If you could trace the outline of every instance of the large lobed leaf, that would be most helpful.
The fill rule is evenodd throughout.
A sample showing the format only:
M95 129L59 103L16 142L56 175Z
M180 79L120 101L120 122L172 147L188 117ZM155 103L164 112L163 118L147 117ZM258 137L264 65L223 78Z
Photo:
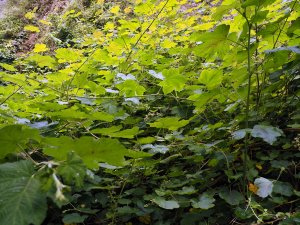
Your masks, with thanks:
M59 138L46 138L45 142L47 146L44 149L44 153L55 158L59 160L66 160L69 152L74 151L83 161L89 168L98 168L98 162L104 162L113 165L117 166L121 166L125 164L125 156L136 158L147 156L144 154L133 154L133 152L126 149L119 141L115 139L105 138L101 138L97 140L91 137L82 137L78 139L73 139L67 136L63 136Z
M259 137L261 138L268 143L272 145L277 139L277 137L279 137L283 135L283 131L280 129L279 128L265 125L255 125L252 130L251 132L251 136L255 137Z
M34 167L32 163L28 161L18 161L20 162L7 163L0 165L0 224L15 225L30 225L28 224L40 225L43 221L46 215L47 208L46 201L46 196L41 190L39 181L33 176L34 172Z
M38 130L28 129L21 125L8 125L10 126L6 126L1 129L0 130L0 159L5 157L6 155L10 153L14 153L20 151L24 146L30 139L36 139L36 140L40 139L39 133Z

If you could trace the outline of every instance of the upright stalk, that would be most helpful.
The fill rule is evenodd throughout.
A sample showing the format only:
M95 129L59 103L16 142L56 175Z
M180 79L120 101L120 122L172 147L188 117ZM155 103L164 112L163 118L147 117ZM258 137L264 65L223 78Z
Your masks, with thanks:
M247 62L248 82L247 98L246 103L246 109L245 128L248 129L249 127L249 118L250 104L251 84L251 79L252 75L251 68L251 55L250 51L251 39L251 28L252 26L245 13L244 16L247 22L248 27L248 31L247 50ZM244 163L243 167L244 187L244 194L246 194L248 189L247 188L248 181L247 172L248 168L247 167L248 161L249 143L250 137L248 132L246 133L245 142L245 147L243 153L243 159Z

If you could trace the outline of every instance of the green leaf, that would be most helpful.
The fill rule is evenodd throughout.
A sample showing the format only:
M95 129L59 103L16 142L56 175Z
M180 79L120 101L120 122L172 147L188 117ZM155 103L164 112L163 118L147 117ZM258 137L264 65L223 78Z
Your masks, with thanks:
M89 116L86 118L90 118L94 120L98 120L107 122L111 122L113 121L115 117L112 115L106 112L97 111L99 112L95 112L93 113Z
M93 132L91 133L102 134L108 134L108 135L112 133L118 132L122 129L122 125L118 125L120 126L113 126L106 128L99 128L91 130Z
M1 164L0 167L0 224L19 225L25 225L32 224L37 225L41 225L46 215L47 208L46 201L46 194L42 193L40 188L40 184L38 180L34 177L34 167L32 163L28 161L20 161L18 162Z
M72 224L83 223L86 218L88 218L88 216L86 215L81 215L77 213L71 213L73 214L68 214L64 215L63 219L61 220L65 223L63 224Z
M293 195L293 188L291 184L286 182L283 182L278 181L274 182L273 192L281 195L289 197Z
M85 119L98 120L102 121L111 122L114 120L114 116L108 113L99 111L99 112L90 113L90 114L81 111L76 107L72 107L67 109L55 112L50 112L46 114L50 117L65 119Z
M152 200L155 204L156 204L162 208L170 210L173 209L178 208L180 207L177 201L173 200L164 200L166 199L159 197L157 197Z
M189 122L189 120L181 120L181 118L177 117L163 117L165 118L161 118L152 123L149 123L150 127L163 128L168 129L172 131L175 131L182 127L186 126Z
M219 192L219 196L229 204L232 205L238 205L243 202L244 202L245 199L244 199L243 195L239 192L235 190L230 190L226 188L224 188Z
M25 31L29 31L39 33L40 31L41 30L37 27L32 25L26 25L24 28Z
M132 214L137 214L141 211L137 208L136 208L128 206L124 206L122 207L118 207L117 210L118 214L124 215L125 213L125 215Z
M147 152L132 150L128 149L126 155L127 156L134 159L143 158L152 156L152 154Z
M56 54L56 58L59 59L59 63L70 62L75 62L81 59L82 54L81 53L79 50L68 48L60 48L56 50L55 49Z
M30 61L32 61L36 63L39 67L44 68L44 67L48 67L52 69L54 68L56 64L56 60L50 56L44 56L39 54L35 54L30 56L25 60Z
M94 138L85 136L78 139L71 139L70 137L62 136L58 138L45 138L44 142L47 144L43 151L46 154L55 158L59 160L66 160L69 152L73 151L81 158L88 168L95 169L99 167L98 162L104 162L116 166L124 166L125 162L124 156L129 156L133 153L129 151L117 140L108 138L102 138L95 140Z
M17 71L13 66L5 63L0 63L0 66L6 70L13 72Z
M181 195L190 195L195 193L198 191L192 186L185 186L181 189L183 190L176 191L176 194Z
M272 3L274 3L274 0L247 0L243 2L241 6L244 8L248 7L249 6L257 6L261 7L262 6L266 6Z
M0 159L5 157L7 154L12 153L18 152L25 148L25 144L27 144L31 138L32 139L38 140L40 139L39 132L38 130L30 129L23 127L25 126L19 125L10 125L4 127L0 129L0 144L1 148L0 155Z
M195 208L205 209L206 210L214 207L216 205L212 204L216 201L215 200L212 195L211 195L207 193L203 193L199 198L199 200L197 201L192 200L192 207Z
M290 27L288 28L287 33L289 36L293 36L293 34L300 30L300 17L297 18L297 19L293 21Z
M200 33L198 32L192 34L190 40L196 42L202 41L203 42L208 42L212 41L215 42L218 40L225 40L227 37L229 30L230 27L231 26L222 24L222 25L217 26L215 30L211 32Z
M291 165L291 162L286 160L272 160L271 163L272 168L276 168L279 169L286 168L284 169L288 168L289 165Z
M203 42L204 43L200 43L197 47L195 47L194 51L197 56L204 57L208 57L217 53L221 55L227 54L226 53L229 48L229 47L226 43L227 38L230 26L222 24L222 25L218 26L213 32L199 33L194 33L191 37L191 41L199 42Z
M262 21L267 18L268 12L270 11L266 10L264 11L258 11L251 19L252 23L257 23Z
M152 137L143 137L145 138L140 138L136 141L140 144L148 144L152 143L156 141L156 138Z
M146 90L143 86L139 85L136 81L132 80L125 80L125 81L121 83L116 85L116 87L120 90L120 94L125 96L126 97L132 97L136 96L143 95Z
M66 184L74 184L77 186L82 186L83 184L83 180L86 174L86 168L84 164L83 163L82 159L73 152L69 152L67 156L67 160L65 161L57 167L57 173L62 176L65 181Z
M51 112L47 113L47 117L48 116L52 118L69 119L86 119L90 117L89 115L85 113L80 111L75 107L72 107L70 108L55 112Z
M243 2L242 7L245 8L249 6L258 6L260 4L260 0L245 0L247 1Z
M220 70L203 70L200 75L199 80L200 83L205 84L208 90L215 88L221 84L223 77L223 72Z
M162 75L163 73L164 79L164 80L159 83L159 87L160 85L163 89L164 94L168 94L172 92L173 91L178 91L178 92L183 90L187 79L185 76L179 74L179 70L177 69L171 69L167 70L163 70Z
M255 137L259 137L263 139L265 141L271 145L277 140L277 137L283 136L284 133L283 132L281 129L275 127L264 125L255 125L251 132L251 136Z
M33 50L33 52L39 53L40 52L44 52L49 50L45 44L41 43L42 44L38 43L36 44L35 45L35 46Z
M121 131L119 130L123 127L121 126L111 126L113 127L105 128L100 128L92 130L91 131L92 133L105 135L106 136L114 137L125 138L131 139L135 137L139 132L139 128L138 127L134 127L130 129L126 129Z
M222 5L216 8L216 12L212 15L212 19L213 18L217 21L221 19L223 16L223 15L227 14L230 10L234 9L235 4L230 4L228 5Z

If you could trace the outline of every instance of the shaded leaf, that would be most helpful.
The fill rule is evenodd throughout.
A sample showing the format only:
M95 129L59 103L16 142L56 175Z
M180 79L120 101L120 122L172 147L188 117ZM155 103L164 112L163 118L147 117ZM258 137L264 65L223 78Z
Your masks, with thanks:
M277 181L275 182L274 183L273 192L281 195L289 197L293 195L293 188L290 183Z
M69 152L67 156L67 160L65 161L57 167L57 173L62 176L65 181L66 184L74 184L77 186L82 186L83 184L83 180L85 176L86 172L86 168L84 164L83 163L82 159L73 152Z
M34 167L32 163L28 161L19 161L21 162L7 163L0 165L0 224L19 225L25 225L32 224L37 225L41 225L46 215L47 208L46 201L46 194L42 193L40 188L40 184L38 180L33 176L34 172Z
M81 215L77 213L71 213L73 214L68 214L64 215L63 219L61 220L65 223L63 224L72 224L83 223L86 218L88 218L88 216L86 215Z
M244 201L244 199L243 195L239 192L235 190L230 190L226 188L225 188L219 192L219 196L227 202L228 204L233 205L238 205Z
M30 129L23 127L25 126L19 125L10 125L4 127L0 129L0 144L1 148L0 155L0 159L5 157L7 154L12 153L18 152L24 149L26 144L28 143L30 139L32 139L39 140L40 138L38 130Z
M178 130L181 127L186 126L189 122L189 120L181 120L181 118L177 117L163 117L165 118L161 118L152 123L149 123L150 127L163 128L168 129L172 131Z

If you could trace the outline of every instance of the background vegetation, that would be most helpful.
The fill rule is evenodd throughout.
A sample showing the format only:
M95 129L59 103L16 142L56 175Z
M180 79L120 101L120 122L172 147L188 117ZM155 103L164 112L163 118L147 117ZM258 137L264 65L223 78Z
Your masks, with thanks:
M21 225L38 224L153 224L157 225L252 224L267 224L296 225L300 223L299 202L300 113L299 102L300 91L299 58L300 5L298 1L265 0L223 1L152 0L112 1L38 1L23 5L18 12L2 20L0 26L5 28L1 34L2 40L0 71L0 224ZM19 18L11 25L12 18Z

